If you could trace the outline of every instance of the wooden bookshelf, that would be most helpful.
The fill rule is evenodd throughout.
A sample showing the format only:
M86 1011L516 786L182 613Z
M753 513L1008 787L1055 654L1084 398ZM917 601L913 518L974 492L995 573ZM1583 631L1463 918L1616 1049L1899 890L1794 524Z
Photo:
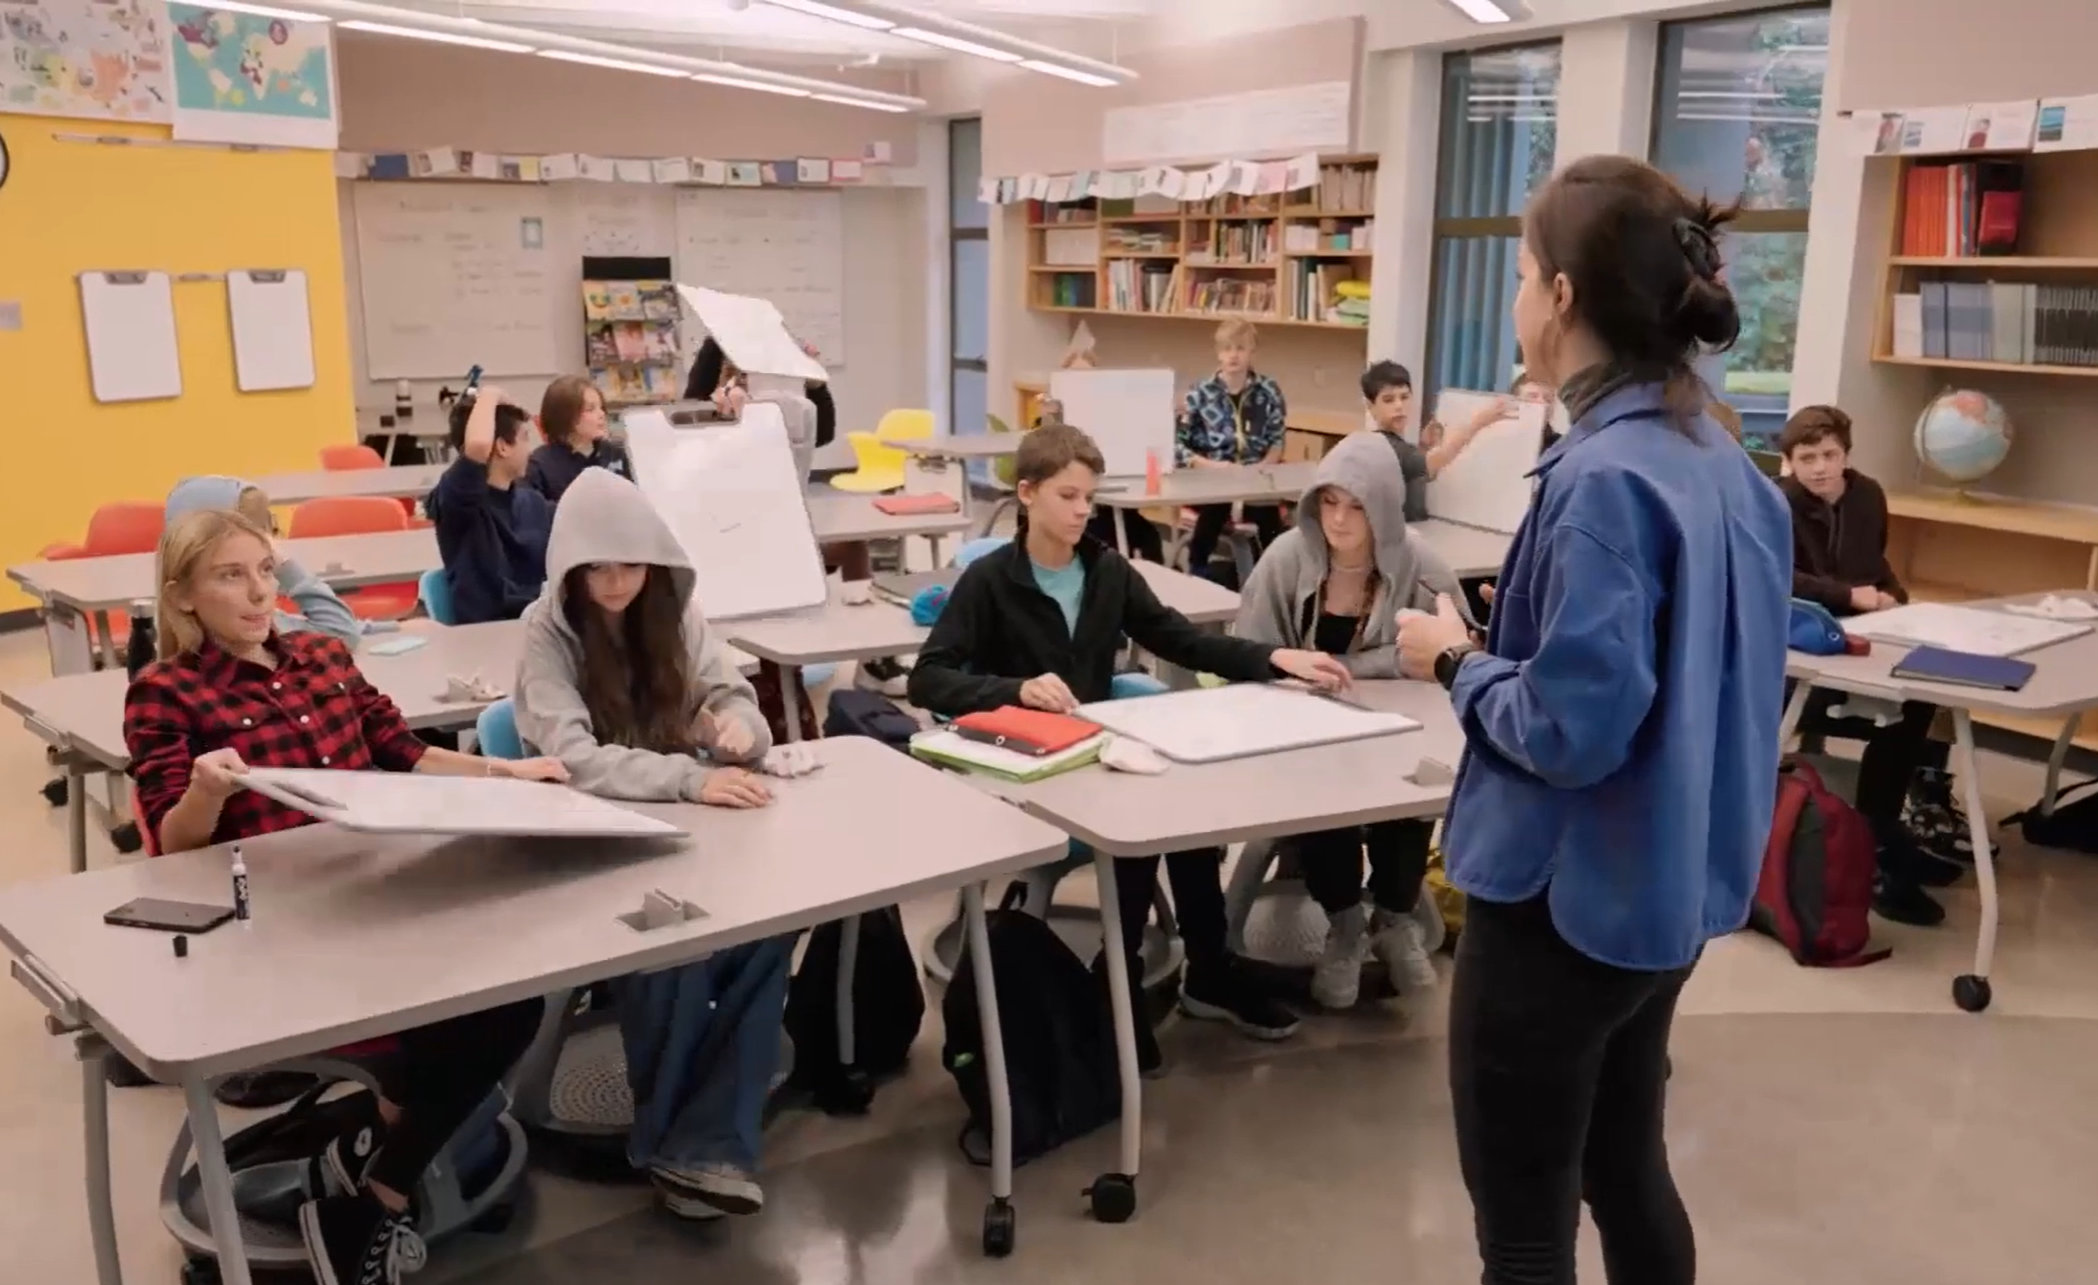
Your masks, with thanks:
M1163 198L1028 206L1027 303L1033 311L1215 323L1236 316L1263 325L1366 334L1367 324L1335 317L1340 283L1370 280L1376 157L1353 155L1324 162L1320 187L1296 193L1169 203Z

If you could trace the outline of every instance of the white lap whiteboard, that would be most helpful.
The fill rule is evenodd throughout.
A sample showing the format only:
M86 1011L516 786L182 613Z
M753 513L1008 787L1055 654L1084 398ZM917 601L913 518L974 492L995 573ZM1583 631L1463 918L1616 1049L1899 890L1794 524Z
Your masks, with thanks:
M2050 620L1988 608L1938 603L1915 603L1847 618L1842 624L1847 632L1870 639L1915 646L1930 646L1994 657L2011 657L2093 632L2090 623Z
M1168 759L1186 763L1204 763L1418 730L1421 724L1403 714L1375 711L1309 691L1269 684L1244 683L1215 688L1197 688L1083 705L1077 713L1111 731L1150 745Z
M1146 475L1149 458L1155 454L1161 470L1173 467L1176 402L1174 371L1167 369L1058 370L1051 376L1048 396L1061 403L1063 422L1085 431L1102 450L1108 475L1127 477Z
M565 260L557 272L553 242L545 234L553 202L544 186L480 183L363 183L352 184L368 377L375 379L417 378L460 379L476 364L491 376L550 375L566 367L558 334L576 332L581 300L571 292L556 300L555 280L577 281L575 264Z
M93 393L99 402L118 402L180 397L182 382L171 279L166 272L90 272L82 272L78 277Z
M306 273L295 269L282 271L228 271L226 282L238 389L245 392L310 388L316 380Z
M1516 416L1488 425L1435 478L1427 491L1430 516L1502 534L1514 533L1529 505L1533 485L1527 477L1539 458L1546 408L1539 403L1515 403ZM1457 432L1483 410L1510 399L1487 393L1446 390L1439 397L1434 418L1446 432Z
M840 366L846 362L843 285L845 267L842 193L835 191L688 188L677 191L675 213L677 240L674 259L676 280L712 290L770 300L778 307L794 337L815 347L824 366ZM871 253L894 253L894 247L869 247Z
M562 785L498 778L436 776L394 772L254 768L245 779L247 786L288 806L356 832L588 837L656 837L682 834L678 827Z
M734 619L817 607L828 599L823 564L779 406L752 402L737 423L675 428L660 411L627 412L622 418L639 486L674 532L694 567L698 605L709 620Z

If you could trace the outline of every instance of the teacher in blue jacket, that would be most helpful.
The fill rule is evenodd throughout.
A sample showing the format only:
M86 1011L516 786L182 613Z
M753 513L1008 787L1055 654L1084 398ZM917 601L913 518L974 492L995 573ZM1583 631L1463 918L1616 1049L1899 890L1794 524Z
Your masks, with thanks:
M1722 276L1717 237L1733 213L1688 197L1667 177L1635 159L1599 155L1566 167L1535 194L1525 215L1514 321L1530 372L1567 403L1572 427L1538 462L1538 492L1506 558L1485 647L1476 649L1452 605L1401 618L1401 668L1447 687L1468 742L1447 818L1448 877L1471 897L1452 984L1450 1070L1462 1170L1473 1201L1486 1285L1572 1285L1581 1201L1592 1211L1612 1285L1690 1285L1696 1273L1692 1226L1670 1175L1663 1126L1668 1037L1679 996L1708 939L1743 926L1773 810L1791 572L1791 525L1783 498L1704 411L1707 394L1691 363L1737 339L1740 317Z

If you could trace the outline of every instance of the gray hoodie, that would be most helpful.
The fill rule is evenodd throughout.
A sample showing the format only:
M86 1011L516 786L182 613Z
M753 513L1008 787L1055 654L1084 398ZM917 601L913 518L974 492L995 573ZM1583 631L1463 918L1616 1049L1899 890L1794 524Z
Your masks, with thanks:
M1397 678L1397 611L1410 608L1434 612L1437 595L1447 593L1470 619L1460 584L1446 560L1407 526L1404 514L1406 483L1399 460L1379 433L1361 431L1344 438L1325 456L1296 510L1296 527L1283 533L1264 553L1244 589L1234 631L1239 636L1293 649L1313 646L1314 603L1329 567L1329 550L1319 519L1319 491L1332 485L1362 502L1371 530L1377 576L1376 591L1356 651L1342 659L1354 677Z
M684 631L692 683L686 715L695 718L702 709L719 720L742 719L753 733L752 761L769 749L770 735L751 686L710 631L693 592L696 577L676 536L633 482L602 469L588 469L569 487L555 513L547 550L545 588L521 617L526 639L513 696L519 736L537 752L562 760L575 787L593 794L642 801L695 800L712 767L706 759L600 742L579 687L582 646L563 609L563 585L570 569L600 561L668 567L686 607Z

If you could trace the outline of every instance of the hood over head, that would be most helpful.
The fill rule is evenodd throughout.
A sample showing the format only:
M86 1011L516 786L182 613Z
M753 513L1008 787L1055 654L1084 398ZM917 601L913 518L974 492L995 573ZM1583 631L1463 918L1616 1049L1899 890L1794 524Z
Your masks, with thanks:
M168 495L165 504L165 518L170 523L191 512L215 510L236 510L241 494L251 485L241 478L219 475L205 475L188 478L178 482Z
M1419 574L1417 548L1408 540L1405 513L1405 476L1396 455L1379 433L1365 431L1345 436L1324 456L1297 509L1297 522L1321 580L1331 557L1319 518L1319 493L1329 486L1345 491L1362 504L1370 526L1376 567L1381 576L1408 591Z
M551 600L557 625L567 630L564 596L567 573L576 567L597 563L619 563L662 566L669 569L681 603L688 607L697 582L688 554L653 504L634 482L602 468L588 468L578 475L555 510L546 552L546 586L542 601Z

